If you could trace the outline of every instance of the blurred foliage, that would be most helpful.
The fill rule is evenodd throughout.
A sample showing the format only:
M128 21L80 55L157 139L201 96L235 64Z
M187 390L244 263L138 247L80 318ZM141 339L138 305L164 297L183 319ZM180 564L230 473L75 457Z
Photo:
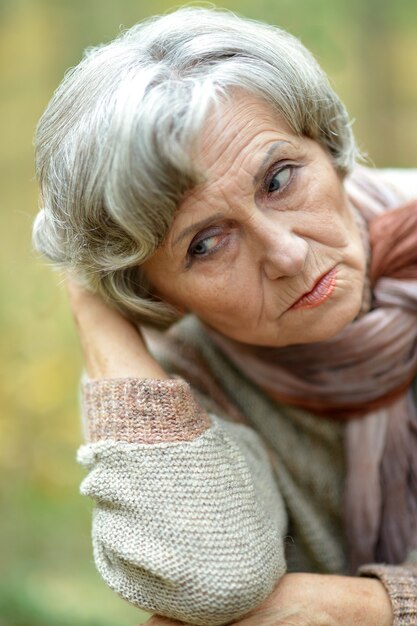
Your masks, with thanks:
M37 204L37 192L33 172L32 137L37 120L67 68L77 63L85 47L110 40L118 31L149 15L164 12L176 3L164 1L142 2L130 0L0 0L0 117L2 140L0 144L0 230L3 239L0 248L1 326L0 361L2 369L0 380L1 407L0 422L0 478L2 513L0 527L0 626L66 626L70 624L101 626L143 623L147 616L124 603L100 581L92 563L90 540L90 504L77 495L82 472L75 464L74 455L81 438L78 422L78 382L81 360L60 277L31 251L30 231ZM356 121L354 126L360 144L378 166L416 166L417 150L417 2L411 0L276 0L223 1L222 6L251 17L277 24L298 36L316 55Z

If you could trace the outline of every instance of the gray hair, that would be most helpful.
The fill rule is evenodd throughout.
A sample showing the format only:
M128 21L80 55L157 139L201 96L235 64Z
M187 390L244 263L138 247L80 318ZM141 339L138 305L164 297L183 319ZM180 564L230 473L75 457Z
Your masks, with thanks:
M135 321L162 327L168 325L179 316L171 307L153 297L139 267L162 244L183 195L203 179L193 164L192 151L210 110L237 88L260 97L274 107L296 133L316 140L329 152L337 169L344 175L351 169L356 156L356 147L345 108L331 88L325 75L313 57L295 37L275 27L239 17L227 11L198 8L184 8L167 15L146 20L123 33L109 44L87 50L79 65L67 73L39 122L36 138L36 162L43 207L35 219L33 237L35 248L49 258L57 268L70 268L90 290L99 293Z

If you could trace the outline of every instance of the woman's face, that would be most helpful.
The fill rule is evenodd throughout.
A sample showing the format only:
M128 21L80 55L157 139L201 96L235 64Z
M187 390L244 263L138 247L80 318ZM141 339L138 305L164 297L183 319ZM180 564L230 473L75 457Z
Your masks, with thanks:
M206 181L190 192L181 204L165 242L142 267L158 296L180 310L193 312L204 322L226 336L245 343L275 347L320 341L335 335L357 316L361 305L366 261L362 242L341 182L328 154L313 140L295 135L271 107L254 97L245 95L224 106L221 116L212 116L206 125L196 157L197 164L206 174Z

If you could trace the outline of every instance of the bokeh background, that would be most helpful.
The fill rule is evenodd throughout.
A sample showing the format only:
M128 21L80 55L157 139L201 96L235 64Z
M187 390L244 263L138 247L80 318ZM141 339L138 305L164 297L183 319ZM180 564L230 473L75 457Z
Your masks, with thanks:
M123 602L101 582L93 567L90 543L90 503L77 494L83 473L73 460L81 438L78 415L77 389L82 360L60 277L31 251L31 224L37 208L37 188L34 180L32 138L36 122L67 68L78 62L85 47L111 40L119 31L150 15L167 11L174 5L170 1L107 0L0 0L0 234L1 325L0 430L0 626L131 626L144 622L148 616ZM360 146L378 167L417 167L417 3L413 0L269 0L225 1L218 5L283 27L299 37L314 52L350 111Z

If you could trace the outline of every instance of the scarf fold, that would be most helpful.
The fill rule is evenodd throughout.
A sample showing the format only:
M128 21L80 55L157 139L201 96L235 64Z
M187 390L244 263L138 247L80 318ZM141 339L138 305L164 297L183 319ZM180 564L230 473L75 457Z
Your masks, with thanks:
M345 184L351 206L365 220L370 252L369 276L372 296L370 309L331 339L323 342L278 348L257 347L236 342L210 329L208 333L215 343L250 380L260 386L266 394L276 401L304 408L320 416L347 420L345 440L347 467L344 515L349 548L350 571L355 572L359 565L375 561L395 564L404 561L409 551L417 547L417 408L410 386L417 373L417 200L399 205L399 198L392 189L374 180L365 168L358 168Z

